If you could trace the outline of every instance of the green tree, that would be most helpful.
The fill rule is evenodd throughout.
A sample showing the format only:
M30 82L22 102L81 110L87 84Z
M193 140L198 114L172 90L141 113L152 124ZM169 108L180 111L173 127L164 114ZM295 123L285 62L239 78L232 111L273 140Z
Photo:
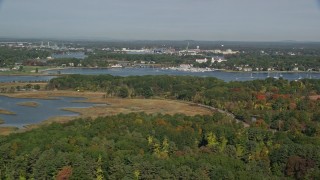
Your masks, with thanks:
M129 93L127 88L125 87L121 87L119 91L119 96L123 98L124 98L128 97Z
M103 180L104 178L102 167L102 159L101 155L99 155L97 163L96 174L96 180Z

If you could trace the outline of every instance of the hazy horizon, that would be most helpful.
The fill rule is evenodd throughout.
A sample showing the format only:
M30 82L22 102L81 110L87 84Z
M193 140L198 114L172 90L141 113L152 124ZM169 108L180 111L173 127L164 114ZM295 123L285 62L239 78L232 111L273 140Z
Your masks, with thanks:
M252 42L297 41L320 42L320 0L271 0L267 1L257 0L230 0L226 1L220 0L211 1L207 0L198 1L186 0L165 0L152 2L145 0L132 1L126 0L110 0L106 1L102 0L85 1L81 0L56 1L42 0L30 0L26 1L14 0L0 0L0 38L50 39L91 40L185 40L214 41L243 41Z

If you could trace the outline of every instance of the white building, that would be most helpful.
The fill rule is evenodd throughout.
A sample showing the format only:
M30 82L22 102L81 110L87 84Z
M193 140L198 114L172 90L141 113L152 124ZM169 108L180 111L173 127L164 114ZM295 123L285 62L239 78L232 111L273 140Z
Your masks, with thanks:
M196 62L199 63L205 63L209 60L206 58L204 59L196 59Z
M214 50L211 52L218 54L222 54L222 51L218 49Z
M224 51L217 49L215 50L214 50L211 52L218 54L222 54L226 55L231 54L236 54L240 52L238 51L234 51L230 49L228 49Z
M223 51L223 54L236 54L240 52L238 51L234 51L230 49L225 50L227 51Z
M248 67L246 67L242 69L243 71L248 72L252 71L252 68Z
M216 62L220 63L223 62L228 60L224 59L224 57L220 57L216 56L218 57L212 57L212 58L211 62L214 63Z
M191 50L181 50L183 51L179 51L179 54L180 56L185 55L197 55L197 51Z
M69 63L68 62L69 66L74 67L74 63Z
M294 71L299 71L299 68L298 67L294 67L293 70Z

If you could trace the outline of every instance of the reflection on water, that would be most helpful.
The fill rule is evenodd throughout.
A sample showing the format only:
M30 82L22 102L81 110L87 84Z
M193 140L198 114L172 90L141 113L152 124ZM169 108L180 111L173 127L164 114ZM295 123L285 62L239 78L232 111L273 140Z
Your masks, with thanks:
M295 80L307 78L310 79L320 79L320 72L283 72L279 73L273 72L229 72L222 71L200 72L191 72L172 70L168 69L148 68L115 68L111 69L93 68L72 68L70 69L55 70L51 70L44 72L47 74L52 74L52 76L0 76L0 82L27 82L48 81L53 78L55 78L54 74L77 74L92 75L109 74L115 76L132 76L155 75L167 75L188 76L211 77L215 77L222 80L227 81L245 81L257 79L264 79L269 77L276 78L282 78L290 80Z
M22 127L29 124L35 124L54 116L76 116L79 114L71 112L62 110L64 108L71 107L78 108L82 108L94 106L94 104L90 103L76 102L80 100L84 100L84 98L66 97L61 97L52 100L36 99L13 98L4 96L0 96L0 109L4 109L16 113L15 115L6 115L0 114L0 118L6 122L0 126L13 126L21 128ZM40 105L37 107L32 107L16 105L19 103L24 102L30 102L30 101L38 103Z
M278 78L282 78L290 80L295 80L303 78L307 78L320 79L320 73L302 72L284 72L280 73L272 72L230 72L220 71L198 72L193 72L172 70L168 69L148 68L116 68L110 69L88 68L74 68L70 69L65 69L58 71L62 74L84 74L91 75L108 74L116 76L132 76L155 75L175 75L188 76L211 77L215 77L222 80L227 81L245 81L257 79L265 79L269 77ZM53 74L57 73L56 69L51 71L47 71L48 74Z

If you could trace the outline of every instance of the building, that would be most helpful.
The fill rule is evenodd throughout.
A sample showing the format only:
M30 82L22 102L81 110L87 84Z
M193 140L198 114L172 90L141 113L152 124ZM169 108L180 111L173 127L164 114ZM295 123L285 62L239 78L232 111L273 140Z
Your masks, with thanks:
M217 57L212 57L211 63L212 62L213 63L218 62L219 63L227 61L224 57L216 56Z
M191 50L181 50L183 51L179 51L179 56L193 55L197 55L197 51Z
M234 51L230 49L228 49L224 51L220 50L221 49L218 49L211 51L216 54L224 54L222 55L236 54L240 52L238 51Z
M206 58L202 59L196 59L196 62L199 63L205 63L209 60Z
M252 70L252 68L250 67L244 67L242 70L246 72L251 72Z
M115 52L118 52L128 54L153 54L154 52L153 50L149 49L138 49L140 50L136 49L132 49L122 48L122 50L118 51L120 50L115 50Z

